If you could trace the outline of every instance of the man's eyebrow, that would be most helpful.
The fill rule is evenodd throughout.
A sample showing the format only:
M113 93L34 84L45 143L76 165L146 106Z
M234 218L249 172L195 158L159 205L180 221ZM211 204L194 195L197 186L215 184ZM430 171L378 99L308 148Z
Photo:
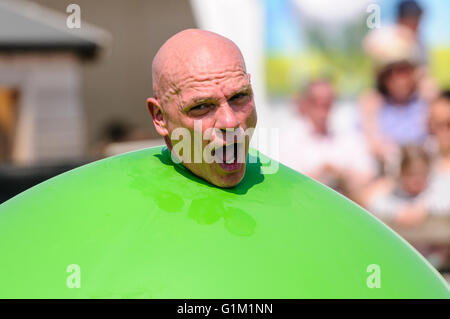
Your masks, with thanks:
M200 103L209 102L214 100L214 98L210 97L205 97L203 98L194 98L191 100L190 100L188 104L195 104Z
M216 100L212 97L195 97L181 104L181 109L185 110L193 106L200 105L200 104L213 102Z
M252 89L251 84L248 84L244 86L237 90L233 93L232 93L230 97L232 97L237 94L244 93L251 93L252 91Z
M183 109L187 108L191 106L198 105L204 103L216 102L218 98L212 97L195 97L185 102L187 103L182 103L182 107ZM244 93L252 93L252 88L251 84L247 84L242 87L236 90L231 94L229 98L230 98L237 94Z
M203 103L212 102L216 100L212 97L197 97L199 98L194 98L188 101L187 102L184 106L187 107L194 105L202 104Z

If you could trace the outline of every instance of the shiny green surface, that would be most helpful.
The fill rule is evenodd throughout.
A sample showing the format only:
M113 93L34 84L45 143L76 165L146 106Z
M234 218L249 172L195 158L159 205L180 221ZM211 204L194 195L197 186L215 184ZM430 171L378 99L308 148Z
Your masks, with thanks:
M96 162L63 174L25 192L0 206L0 298L348 298L449 298L448 285L424 260L419 254L388 228L359 207L327 188L281 165L277 174L265 175L260 174L260 163L248 164L245 180L233 189L220 189L209 185L170 161L170 154L157 147ZM81 269L81 288L67 288L66 281L69 274L66 270L69 264L78 264ZM381 270L381 288L368 288L366 281L369 274L366 270L369 264L378 264Z

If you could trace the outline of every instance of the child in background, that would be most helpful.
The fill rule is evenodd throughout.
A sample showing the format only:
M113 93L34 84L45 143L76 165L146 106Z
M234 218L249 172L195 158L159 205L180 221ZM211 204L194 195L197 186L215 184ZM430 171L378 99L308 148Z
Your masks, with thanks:
M392 222L404 225L414 225L419 224L426 218L426 212L422 209L411 209L417 206L422 207L422 195L427 186L427 182L430 166L429 158L426 152L419 146L412 145L403 147L399 150L401 154L400 158L399 173L397 178L388 176L382 178L371 185L364 196L364 203L367 209L382 220L386 222Z

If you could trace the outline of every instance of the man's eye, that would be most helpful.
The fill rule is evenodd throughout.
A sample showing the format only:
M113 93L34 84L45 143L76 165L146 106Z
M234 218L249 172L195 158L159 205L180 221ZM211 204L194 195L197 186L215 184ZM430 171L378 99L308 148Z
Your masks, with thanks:
M237 94L236 94L229 99L231 101L236 101L248 96L248 93L239 93Z
M189 113L193 115L201 115L207 113L209 110L213 105L208 103L203 103L205 104L200 104L189 109Z

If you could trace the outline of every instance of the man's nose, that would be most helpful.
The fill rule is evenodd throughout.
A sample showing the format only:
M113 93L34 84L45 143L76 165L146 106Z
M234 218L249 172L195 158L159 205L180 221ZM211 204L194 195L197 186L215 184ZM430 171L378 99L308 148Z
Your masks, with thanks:
M225 103L220 106L216 112L216 123L215 127L223 131L227 130L228 129L235 129L239 127L240 123L237 118L235 113L228 103Z

